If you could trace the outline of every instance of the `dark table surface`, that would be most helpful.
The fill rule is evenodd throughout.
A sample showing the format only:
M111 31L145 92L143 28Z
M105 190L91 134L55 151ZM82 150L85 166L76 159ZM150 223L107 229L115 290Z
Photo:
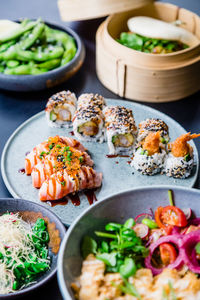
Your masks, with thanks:
M92 92L101 94L106 97L113 98L120 98L104 87L97 78L95 70L95 33L102 20L102 19L70 23L65 23L61 21L58 10L56 0L7 0L1 1L0 19L9 19L14 20L25 17L32 18L42 17L46 21L55 22L73 28L82 38L86 47L86 58L83 67L75 76L65 83L50 90L27 93L19 93L0 90L0 155L6 142L9 137L18 126L33 115L44 109L44 107L49 96L63 89L69 89L79 95L84 92ZM194 95L182 100L176 102L157 104L146 104L169 115L181 124L187 131L200 132L200 92ZM61 295L59 291L56 278L55 278L43 288L31 295L25 297L31 299L39 299L58 300L62 299ZM200 0L181 0L168 0L167 2L173 3L181 6L200 14ZM0 175L0 198L11 197L4 184ZM197 147L200 155L200 140L195 141ZM195 187L199 188L200 184L198 179Z

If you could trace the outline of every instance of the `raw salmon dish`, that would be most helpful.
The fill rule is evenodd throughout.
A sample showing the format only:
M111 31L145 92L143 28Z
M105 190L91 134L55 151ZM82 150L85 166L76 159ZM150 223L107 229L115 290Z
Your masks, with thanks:
M97 188L101 186L102 180L102 173L98 173L92 168L94 163L83 145L79 142L72 138L67 137L55 136L56 137L51 137L47 140L34 147L32 151L25 157L25 170L27 175L31 175L33 188L39 188L39 199L42 201L53 200L57 200L62 198L69 194L83 190Z

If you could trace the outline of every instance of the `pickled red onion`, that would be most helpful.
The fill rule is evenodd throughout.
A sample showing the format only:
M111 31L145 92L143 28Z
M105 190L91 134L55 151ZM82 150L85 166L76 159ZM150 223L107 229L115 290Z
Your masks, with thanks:
M148 257L145 258L145 264L146 268L150 268L154 276L161 273L165 267L161 268L157 268L152 265L151 262L152 256L156 248L160 245L167 242L175 244L179 251L179 253L174 263L168 265L167 268L174 269L174 268L178 268L182 265L183 261L183 254L182 252L184 251L182 247L182 235L177 234L173 234L175 235L164 236L154 243L150 245L149 249L150 253L149 253Z

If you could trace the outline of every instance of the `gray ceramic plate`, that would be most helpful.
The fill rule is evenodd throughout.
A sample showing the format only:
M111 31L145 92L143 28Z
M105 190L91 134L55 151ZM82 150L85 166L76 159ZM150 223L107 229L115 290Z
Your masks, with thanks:
M48 127L46 121L44 112L41 112L25 122L15 131L8 141L3 151L1 168L4 181L8 189L13 196L30 200L39 203L38 196L38 190L33 188L31 184L31 178L25 175L18 173L18 170L24 166L25 153L32 150L34 146L51 136L58 135L70 135L71 129L60 129ZM195 183L198 171L198 156L196 148L193 143L195 158L197 165L193 170L192 176L183 180L170 178L164 175L158 175L152 176L141 175L128 165L130 158L107 158L108 150L106 142L102 144L96 143L86 143L84 144L89 151L95 163L95 170L103 172L103 180L102 187L96 193L98 201L114 193L130 189L137 186L165 184L192 187ZM106 104L123 105L132 109L137 123L149 117L161 118L168 124L170 133L171 140L186 132L179 124L167 116L157 111L142 105L122 100L113 100L109 99ZM61 219L66 224L70 224L83 210L89 206L88 202L85 196L81 194L81 206L74 206L71 202L64 206L58 205L55 207L51 208ZM49 207L47 203L42 204Z
M47 22L45 22L49 27L63 31L67 33L74 38L77 46L77 51L75 56L70 62L63 66L59 67L47 72L37 75L7 75L0 72L0 88L2 89L14 91L33 91L42 90L47 88L51 88L65 81L71 77L79 70L83 63L85 56L85 48L83 43L79 36L71 28L67 28L62 26Z
M32 224L39 218L44 218L48 223L48 229L50 237L50 243L49 254L51 258L51 266L50 270L45 273L40 277L38 278L37 282L22 290L11 294L5 295L0 295L0 299L6 299L21 298L25 294L34 290L38 288L44 284L48 281L55 275L57 268L58 251L60 247L61 242L64 237L66 230L61 222L56 215L44 207L38 204L34 203L30 201L19 199L13 199L5 198L0 200L0 215L7 212L12 212L16 213L17 211L21 215L24 220L29 222Z
M186 208L190 207L197 216L200 216L200 191L198 190L180 187L160 186L153 187L148 187L138 188L111 196L92 206L79 216L69 229L62 243L58 260L58 281L64 299L66 300L75 299L71 290L70 285L80 274L82 262L82 259L80 251L80 246L82 238L86 235L94 236L94 230L99 231L104 230L105 225L109 222L113 222L122 223L130 217L136 217L139 213L149 212L148 208L152 207L153 211L159 206L164 206L169 205L168 193L168 189L172 188L174 195L175 205L181 208Z

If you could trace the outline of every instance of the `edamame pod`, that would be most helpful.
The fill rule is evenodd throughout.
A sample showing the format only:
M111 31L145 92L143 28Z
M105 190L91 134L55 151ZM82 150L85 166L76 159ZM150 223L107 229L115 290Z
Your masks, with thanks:
M33 28L37 23L37 21L32 21L28 23L26 24L28 25L22 26L20 24L20 27L13 31L8 33L7 35L0 39L0 44L2 44L3 43L17 38L27 31Z

